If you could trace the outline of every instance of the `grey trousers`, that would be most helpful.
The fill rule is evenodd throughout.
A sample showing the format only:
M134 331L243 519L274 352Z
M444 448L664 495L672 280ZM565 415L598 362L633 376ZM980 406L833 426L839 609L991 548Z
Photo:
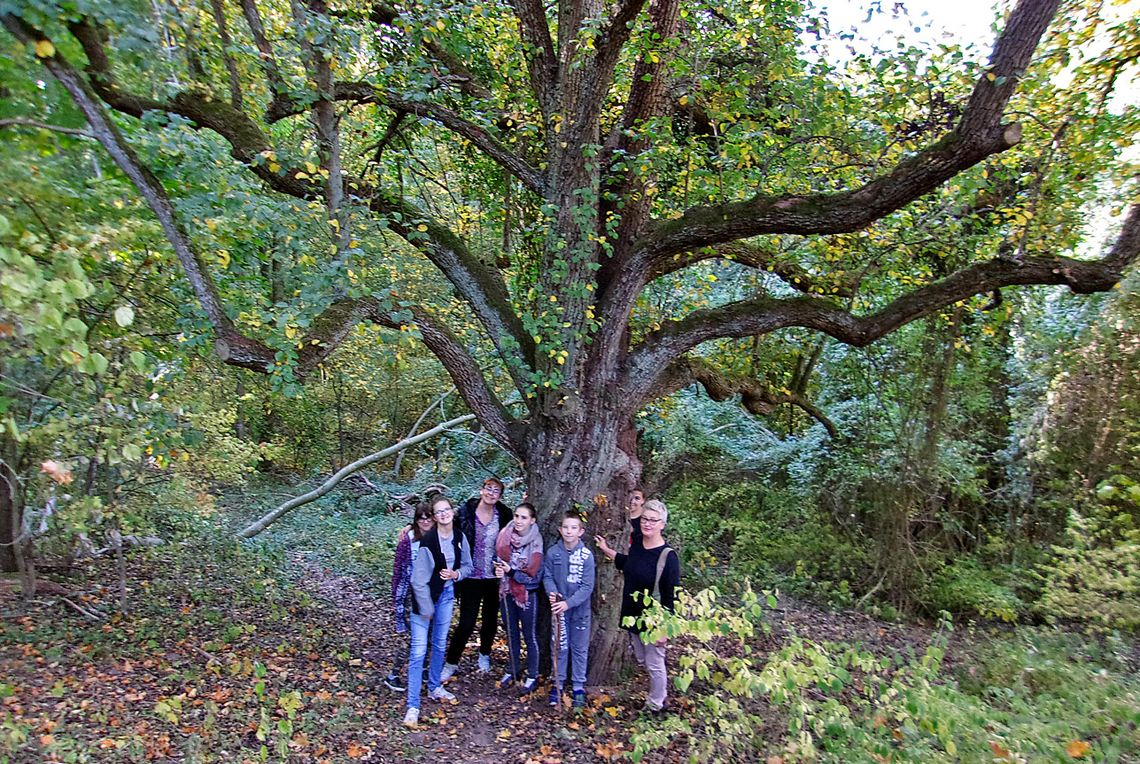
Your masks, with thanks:
M574 690L584 690L587 674L588 654L591 626L591 617L590 604L586 603L555 617L560 621L558 630L559 642L555 644L555 630L552 626L552 651L556 651L558 656L557 687L564 687L568 674L568 664L572 664L572 671L569 672Z

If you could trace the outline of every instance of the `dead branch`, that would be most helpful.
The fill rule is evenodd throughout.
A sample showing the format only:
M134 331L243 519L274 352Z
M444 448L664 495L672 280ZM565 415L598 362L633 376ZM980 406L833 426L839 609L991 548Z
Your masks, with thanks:
M445 422L417 436L400 441L387 448L362 458L344 467L314 490L289 500L245 528L238 534L240 538L251 538L261 532L273 522L291 510L320 498L328 493L348 476L391 455L431 438L458 425L475 419L475 415L467 414Z

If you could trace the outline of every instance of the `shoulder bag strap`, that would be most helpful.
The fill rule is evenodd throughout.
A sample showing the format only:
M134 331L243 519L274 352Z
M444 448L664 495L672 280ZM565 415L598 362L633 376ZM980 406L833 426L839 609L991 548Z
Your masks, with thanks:
M654 600L661 601L660 584L661 578L666 565L669 552L673 550L667 545L665 545L659 555L657 562L655 580L652 595Z

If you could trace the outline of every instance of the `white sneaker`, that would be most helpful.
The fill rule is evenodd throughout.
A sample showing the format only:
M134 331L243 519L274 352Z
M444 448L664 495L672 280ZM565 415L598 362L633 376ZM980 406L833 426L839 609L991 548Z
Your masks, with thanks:
M492 669L490 656L488 655L479 654L478 659L478 669L480 673L490 673Z
M445 682L454 676L458 669L458 665L445 662L441 674L441 682Z
M439 701L446 701L451 702L457 700L456 696L441 685L429 693L429 698Z
M419 708L413 707L409 707L406 712L403 721L404 726L410 727L414 727L418 724L419 714Z

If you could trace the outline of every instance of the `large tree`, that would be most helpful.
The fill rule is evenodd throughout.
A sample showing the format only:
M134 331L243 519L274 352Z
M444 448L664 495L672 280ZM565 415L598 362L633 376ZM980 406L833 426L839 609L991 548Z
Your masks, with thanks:
M1091 137L1090 126L1112 121L1106 104L1120 67L1084 73L1099 97L1048 124L1007 120L1018 86L1045 89L1044 78L1027 75L1060 0L1021 0L1009 14L986 65L969 65L957 48L929 67L915 48L873 65L854 54L846 67L800 51L825 19L804 23L800 3L672 0L583 0L388 4L363 0L175 0L129 3L32 1L5 3L4 25L61 83L95 135L158 217L224 360L292 385L320 366L361 323L412 332L439 359L488 434L526 465L528 488L546 525L576 503L594 509L593 530L615 532L628 487L641 478L635 417L648 402L695 382L719 399L737 394L754 413L791 404L828 423L807 397L802 364L794 382L753 364L716 364L706 350L796 327L861 347L918 318L1013 285L1054 284L1084 293L1110 289L1140 252L1140 207L1130 208L1118 239L1099 260L1063 256L1079 237L1086 191L1073 188L1066 208L1063 147L1083 139L1087 188L1097 187L1111 140ZM601 676L617 656L614 573L603 570L593 668ZM736 293L705 291L715 263L740 276ZM260 215L295 218L274 228L245 207L226 203L236 195L261 199ZM1041 147L1009 163L998 160L1028 135ZM691 296L677 303L655 298L677 287ZM201 191L209 161L216 162L212 191Z

